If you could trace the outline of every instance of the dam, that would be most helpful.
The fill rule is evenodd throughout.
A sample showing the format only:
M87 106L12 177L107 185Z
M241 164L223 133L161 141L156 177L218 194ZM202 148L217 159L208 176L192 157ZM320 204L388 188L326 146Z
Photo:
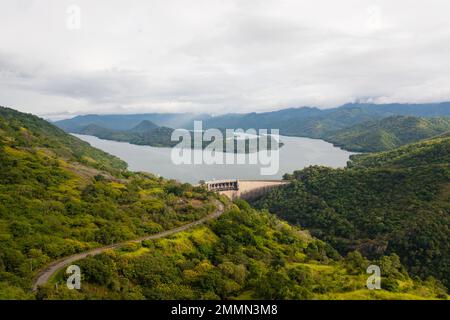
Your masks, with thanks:
M204 182L208 190L211 191L217 192L226 196L232 200L237 198L241 198L245 200L254 200L268 192L274 188L284 185L289 183L289 181L279 180L247 180L230 179L226 180L216 180Z

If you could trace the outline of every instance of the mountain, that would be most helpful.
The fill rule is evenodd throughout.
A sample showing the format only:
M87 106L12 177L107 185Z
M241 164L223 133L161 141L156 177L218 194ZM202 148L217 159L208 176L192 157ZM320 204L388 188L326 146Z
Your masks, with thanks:
M440 134L450 129L448 116L450 115L450 103L443 103L439 104L420 104L415 105L405 104L389 104L385 105L365 104L348 104L335 108L322 110L308 107L287 109L272 112L243 114L232 114L214 117L205 121L204 127L256 129L274 128L280 130L281 135L296 136L303 136L313 138L320 138L350 151L379 151L392 149L408 143L414 142ZM441 118L430 118L428 117L441 116Z
M303 107L301 108L293 108L276 111L260 113L236 114L228 114L212 117L204 121L204 127L209 128L241 128L246 129L251 128L260 129L258 128L270 129L272 128L277 129L281 128L285 123L294 119L305 119L318 116L324 113L328 113L328 111L315 108Z
M128 130L129 132L140 133L152 130L156 128L158 128L158 126L152 122L148 120L144 120L141 122L136 126Z
M279 129L281 134L295 136L304 136L314 138L323 138L335 131L368 121L372 121L377 120L395 115L404 115L422 117L450 116L450 102L435 104L346 104L337 108L325 109L320 109L307 107L286 109L272 112L240 114L230 114L213 117L204 121L204 127L229 128L254 128Z
M56 125L68 132L75 132L86 126L93 124L108 129L122 131L126 131L131 129L146 120L152 122L158 126L162 126L174 128L191 128L194 120L207 120L210 116L203 114L179 113L175 114L165 113L149 113L147 114L134 114L100 115L85 115L77 116L71 119L60 120L55 122Z
M330 245L310 236L307 231L291 226L272 215L252 209L245 201L237 201L234 205L224 198L220 198L227 211L220 218L205 225L164 238L139 242L129 242L120 248L74 262L83 270L82 290L68 290L64 284L67 276L62 269L35 293L29 291L32 279L52 262L62 257L94 248L141 237L177 227L202 218L216 210L218 197L202 188L154 177L150 174L128 172L122 161L94 148L37 117L0 107L0 299L214 299L218 298L237 299L259 298L272 299L447 299L447 293L435 280L419 281L411 279L394 254L370 261L354 251L342 258ZM379 264L384 271L381 290L367 290L365 286L367 277L366 268L371 263Z
M353 155L347 169L335 169L313 166L286 176L293 183L274 190L255 203L258 208L265 209L292 223L299 224L311 231L313 235L329 243L342 254L357 250L367 257L374 258L395 252L412 275L416 275L424 278L433 275L449 287L450 244L448 240L450 235L450 137L446 134L439 137L404 146L394 150L380 153Z
M347 150L362 152L368 152L390 150L406 144L433 137L441 134L450 131L450 118L420 118L409 116L393 116L375 121L369 121L336 131L326 136L326 140Z
M215 209L215 196L202 189L154 177L150 174L139 174L126 171L126 163L95 148L45 121L35 116L0 107L0 299L21 298L33 298L29 291L33 277L50 262L59 258L96 247L126 240L176 227L205 216Z
M440 103L409 104L391 103L393 104L381 104L359 103L352 103L341 106L342 109L349 108L359 108L363 110L374 114L378 114L384 117L392 115L400 115L422 117L436 117L443 116L450 117L450 102L444 102Z

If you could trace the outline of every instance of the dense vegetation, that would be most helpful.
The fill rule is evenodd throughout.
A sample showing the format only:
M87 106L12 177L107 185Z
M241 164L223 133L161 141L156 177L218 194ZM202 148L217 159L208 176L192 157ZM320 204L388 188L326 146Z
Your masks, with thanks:
M390 150L410 143L440 135L446 132L450 132L450 118L420 118L408 116L392 116L381 120L365 122L348 128L345 128L326 136L326 140L347 150L362 152L368 152Z
M449 152L450 148L449 140L450 136L450 133L446 133L437 137L412 144L406 145L397 149L385 152L352 155L351 160L348 164L349 168L362 167L366 168L373 167L388 167L403 168L444 164L448 164L450 160Z
M306 232L290 226L271 215L256 211L243 201L236 201L237 205L227 213L208 225L164 239L129 245L121 249L78 261L83 277L80 291L70 291L64 288L65 276L62 272L50 284L38 291L38 298L43 299L266 299L403 299L446 298L445 290L435 281L413 281L407 274L396 255L386 256L371 262L364 258L357 252L352 252L342 259L334 249L323 242L313 238ZM366 285L366 267L373 262L383 269L382 290L367 290Z
M309 229L313 235L328 242L341 253L357 250L371 258L393 253L397 253L410 272L423 278L430 276L438 277L445 285L450 286L450 239L450 137L446 135L441 137L406 146L392 151L374 154L353 156L348 169L335 169L313 166L286 176L293 183L275 190L255 203L260 208L267 208L272 212L293 223L299 224Z
M91 166L98 169L118 173L127 167L126 163L118 158L110 155L100 150L93 148L87 143L67 134L62 130L35 116L18 112L12 109L0 107L0 146L7 146L14 149L22 148L27 151L38 150L49 153L62 158L68 161L72 161Z
M31 297L27 294L36 271L55 259L105 244L109 244L172 228L202 217L216 209L208 193L203 189L154 177L148 174L135 174L124 170L126 163L90 146L41 119L5 108L0 108L0 298L10 298Z

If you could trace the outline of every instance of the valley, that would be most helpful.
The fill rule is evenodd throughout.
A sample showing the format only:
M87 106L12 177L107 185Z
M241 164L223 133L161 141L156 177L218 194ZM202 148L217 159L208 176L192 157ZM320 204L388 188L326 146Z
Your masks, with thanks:
M445 134L381 153L344 155L343 164L349 160L348 167L332 168L318 165L315 158L301 170L283 176L286 184L259 194L250 204L241 199L231 200L207 188L165 179L149 173L127 171L125 162L86 143L37 117L0 107L0 299L447 299L448 227L449 137ZM83 276L81 290L69 290L64 284L68 278L63 268L71 263L80 266ZM383 271L381 290L366 289L366 267L371 264L379 265ZM289 150L289 139L307 141L303 138L285 137L285 150ZM298 169L302 162L293 156L293 166ZM109 141L115 155L119 142Z

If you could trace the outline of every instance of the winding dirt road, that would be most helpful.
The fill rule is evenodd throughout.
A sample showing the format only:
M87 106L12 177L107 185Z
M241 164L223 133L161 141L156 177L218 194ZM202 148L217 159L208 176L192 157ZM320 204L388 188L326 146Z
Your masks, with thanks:
M157 239L169 236L186 230L218 217L224 213L224 205L218 201L216 201L217 208L213 213L193 222L183 225L179 227L154 234L127 241L106 246L93 249L83 253L80 253L57 260L50 264L38 274L33 283L32 290L36 291L39 286L46 284L52 275L62 268L68 266L73 262L87 257L97 255L111 249L119 248L120 247L127 243L133 242L135 243L147 240Z

